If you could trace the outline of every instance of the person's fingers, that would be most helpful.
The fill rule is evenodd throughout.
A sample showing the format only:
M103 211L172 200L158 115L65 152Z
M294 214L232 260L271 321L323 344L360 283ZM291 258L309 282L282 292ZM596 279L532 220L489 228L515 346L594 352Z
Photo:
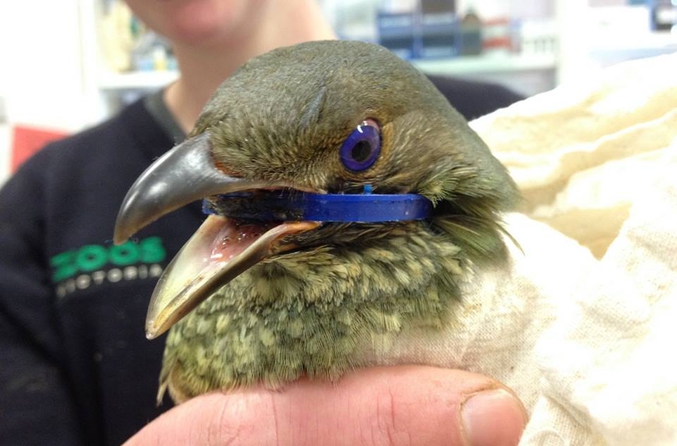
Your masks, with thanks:
M517 444L527 419L523 406L512 393L488 377L463 371L420 366L366 368L347 374L335 385L323 381L301 380L278 392L257 388L242 390L231 394L213 393L195 398L171 410L152 422L126 443L126 445L419 445L497 446Z

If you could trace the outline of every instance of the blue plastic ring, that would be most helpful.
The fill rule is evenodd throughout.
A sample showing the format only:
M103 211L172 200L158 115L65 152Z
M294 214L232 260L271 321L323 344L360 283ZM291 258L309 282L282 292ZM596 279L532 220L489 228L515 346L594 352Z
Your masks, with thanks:
M331 222L352 222L369 223L420 220L428 218L433 210L432 202L420 194L325 194L303 193L299 192L289 193L283 192L277 195L256 196L256 202L247 207L247 212L239 211L225 216L236 218L264 220L297 220ZM206 199L202 210L209 215L217 213ZM245 198L247 193L221 195L220 199L237 198Z

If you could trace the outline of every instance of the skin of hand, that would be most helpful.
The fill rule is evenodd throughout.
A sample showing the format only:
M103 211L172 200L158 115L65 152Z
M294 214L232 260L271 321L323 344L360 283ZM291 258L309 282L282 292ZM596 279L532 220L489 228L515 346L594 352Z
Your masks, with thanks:
M504 446L517 445L527 420L526 410L510 390L488 377L464 371L421 366L398 366L363 369L346 374L336 385L323 381L302 379L277 392L258 387L246 388L230 394L211 393L200 396L174 408L149 424L127 442L125 446L156 444L169 445L298 445L403 445Z

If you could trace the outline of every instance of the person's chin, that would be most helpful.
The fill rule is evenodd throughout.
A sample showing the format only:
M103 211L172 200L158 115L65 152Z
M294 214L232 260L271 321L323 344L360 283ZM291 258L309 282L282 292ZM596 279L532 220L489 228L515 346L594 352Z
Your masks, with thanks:
M182 42L193 45L204 45L215 44L228 39L228 36L236 34L238 29L242 28L247 15L246 6L239 1L207 0L162 0L166 1L180 1L172 15L171 26L169 37L176 42Z

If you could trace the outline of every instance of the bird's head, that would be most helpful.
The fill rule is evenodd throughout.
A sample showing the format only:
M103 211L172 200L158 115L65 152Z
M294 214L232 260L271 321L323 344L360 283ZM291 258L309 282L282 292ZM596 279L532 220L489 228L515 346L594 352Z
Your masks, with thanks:
M513 181L481 140L423 74L382 47L360 42L322 41L278 49L251 60L224 82L207 104L189 138L154 163L132 186L121 208L116 225L115 240L119 243L162 215L200 198L213 213L174 259L159 282L152 299L146 328L149 338L158 336L219 288L261 260L323 246L340 246L358 250L373 237L387 237L390 232L415 227L438 233L459 247L470 264L506 258L499 220L501 211L512 205L517 195Z

